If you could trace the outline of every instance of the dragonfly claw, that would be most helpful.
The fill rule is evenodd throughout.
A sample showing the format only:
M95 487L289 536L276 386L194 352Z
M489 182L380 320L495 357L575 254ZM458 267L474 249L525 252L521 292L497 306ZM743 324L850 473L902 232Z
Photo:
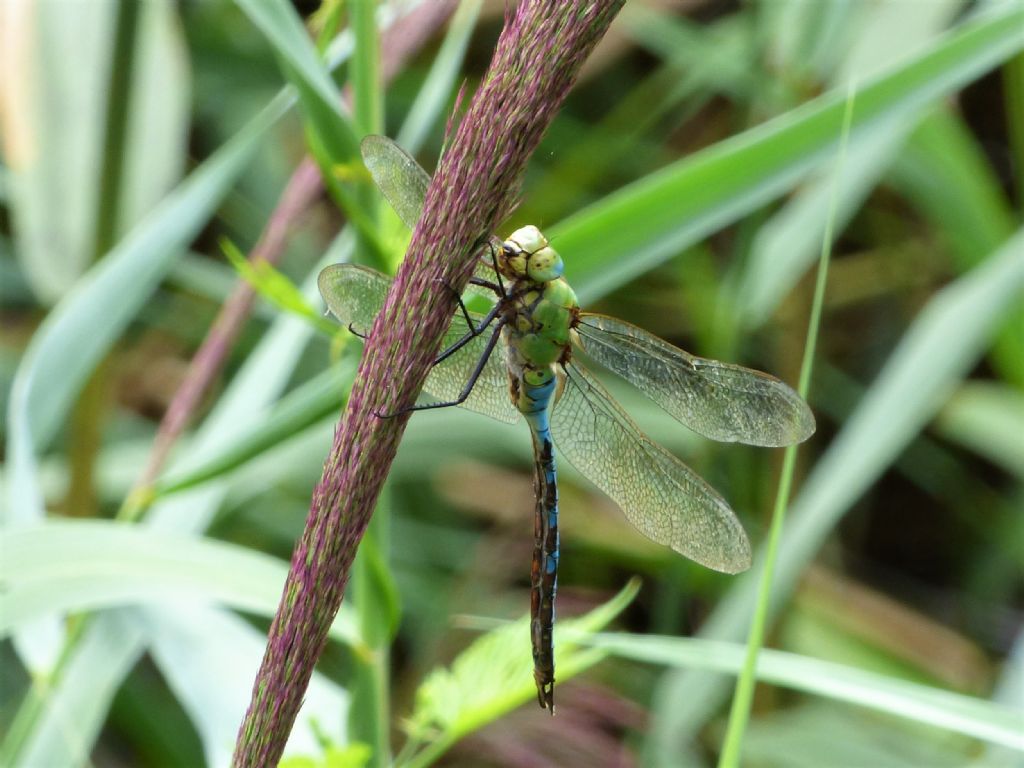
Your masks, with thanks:
M547 680L537 676L536 670L535 673L535 679L537 683L537 688L538 702L541 708L549 710L552 717L555 713L554 696L553 694L554 684L554 679Z

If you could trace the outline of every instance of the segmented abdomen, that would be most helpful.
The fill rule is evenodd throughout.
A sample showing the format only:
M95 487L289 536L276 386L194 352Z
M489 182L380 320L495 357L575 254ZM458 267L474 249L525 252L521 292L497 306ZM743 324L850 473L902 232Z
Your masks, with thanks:
M559 552L557 477L548 414L556 383L554 378L538 387L523 386L519 406L531 428L534 456L535 519L534 524L535 541L531 572L531 637L535 679L540 706L553 711L554 664L553 633Z

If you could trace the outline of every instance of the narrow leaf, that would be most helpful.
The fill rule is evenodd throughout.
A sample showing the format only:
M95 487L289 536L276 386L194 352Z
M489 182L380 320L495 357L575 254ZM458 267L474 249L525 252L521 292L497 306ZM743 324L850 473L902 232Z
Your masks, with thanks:
M822 161L835 156L847 95L842 87L773 120L721 142L650 175L570 217L547 233L562 252L573 256L570 275L582 302L590 302L718 229L785 193ZM924 52L862 85L855 95L856 107L851 126L851 143L869 131L884 130L923 107L951 93L1024 48L1024 8L1009 4L948 34Z
M1022 712L983 700L828 661L771 649L763 649L758 660L758 680L858 705L1024 751L1024 733L1020 728ZM607 634L594 636L585 644L611 652L624 658L684 668L696 668L717 672L736 673L743 663L744 648L740 645L702 639Z
M24 521L41 517L43 509L36 478L36 453L52 440L80 387L101 358L140 309L178 256L207 222L239 174L243 172L264 134L283 112L287 99L277 98L259 116L208 159L80 281L51 312L31 340L16 373L8 409L9 505L7 516Z

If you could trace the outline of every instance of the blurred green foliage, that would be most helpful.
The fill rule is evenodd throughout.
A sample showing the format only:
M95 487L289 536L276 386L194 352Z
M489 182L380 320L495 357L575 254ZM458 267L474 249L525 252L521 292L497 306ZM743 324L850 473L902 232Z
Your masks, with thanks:
M363 0L319 3L95 0L86 6L47 0L0 6L3 152L0 174L0 277L4 426L0 763L7 765L225 765L263 648L263 638L356 364L360 347L286 307L320 306L314 280L321 265L349 259L391 268L406 236L354 160L357 137L381 124L432 169L459 86L473 94L500 28L504 4L466 1L438 28L436 2L378 3L379 41ZM696 353L760 368L796 381L818 254L832 202L838 218L811 399L820 430L801 451L776 580L773 629L744 749L744 766L1009 765L1022 760L1022 614L1024 403L1024 9L1010 0L677 2L630 2L536 152L508 228L535 222L552 237L587 308L626 318ZM738 669L759 573L732 579L700 568L637 536L608 501L564 467L560 616L590 615L577 634L564 622L567 661L554 720L531 703L528 639L480 632L526 612L531 538L530 440L523 431L452 409L415 416L409 426L365 553L287 753L292 765L351 766L397 763L471 765L521 765L520 751L547 765L705 765L719 752L732 682L720 673ZM279 271L250 267L283 301L259 300L156 482L137 488L160 421L238 278L219 246L222 237L250 251L283 215L282 190L307 154L325 178L328 195L311 195L288 219ZM756 545L764 540L781 457L776 451L710 444L680 429L615 380L608 385L645 431L688 461L733 503ZM836 171L842 113L851 87L857 91L846 158ZM643 582L635 601L611 599L635 573ZM409 37L387 31L404 23L424 36L405 53ZM614 636L588 636L622 610ZM363 99L354 119L340 97Z

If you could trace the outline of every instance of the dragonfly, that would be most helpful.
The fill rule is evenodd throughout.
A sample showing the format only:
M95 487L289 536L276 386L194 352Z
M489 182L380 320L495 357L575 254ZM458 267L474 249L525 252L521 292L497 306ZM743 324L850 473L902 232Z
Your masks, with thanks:
M780 379L755 370L692 355L634 325L613 317L581 311L576 295L563 276L563 259L536 226L524 226L502 241L495 237L482 247L470 289L492 295L495 302L486 314L470 312L460 297L439 356L422 387L431 401L406 408L408 412L457 405L508 423L526 420L533 442L535 503L530 632L538 704L554 713L554 630L559 554L559 506L555 450L619 505L628 521L642 534L713 570L734 574L750 568L752 550L744 529L725 499L689 467L643 433L598 380L577 360L577 352L631 383L678 422L714 441L776 447L804 442L816 429L813 414L802 398ZM429 176L400 146L384 136L367 136L360 145L364 162L385 198L408 227L414 230L422 213ZM386 298L392 279L370 268L345 263L326 267L318 277L319 289L332 315L364 339Z

